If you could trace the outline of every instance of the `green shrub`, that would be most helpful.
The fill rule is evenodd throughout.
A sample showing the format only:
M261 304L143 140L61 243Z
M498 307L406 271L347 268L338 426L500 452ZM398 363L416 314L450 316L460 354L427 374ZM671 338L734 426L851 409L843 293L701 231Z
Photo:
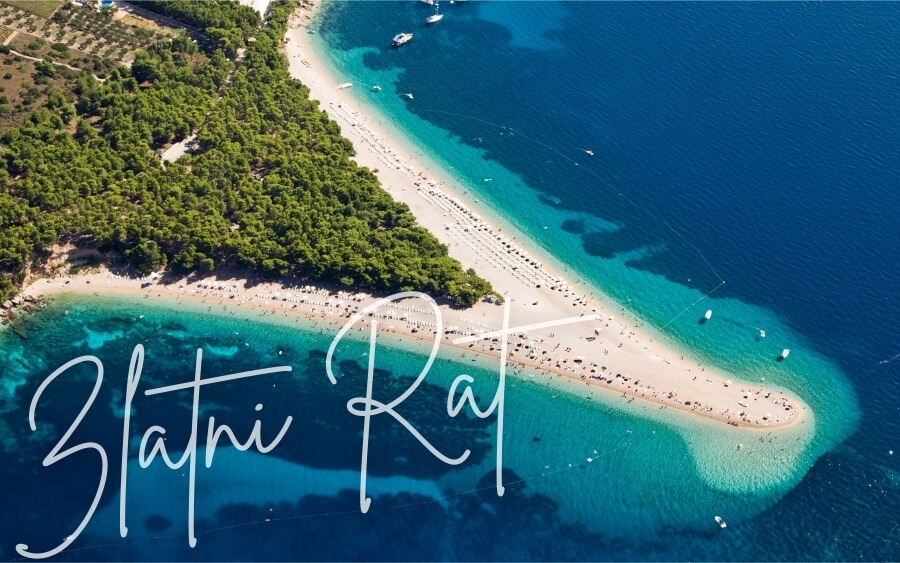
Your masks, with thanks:
M35 38L34 40L27 44L26 48L30 50L37 51L41 49L46 45L46 40L39 38Z

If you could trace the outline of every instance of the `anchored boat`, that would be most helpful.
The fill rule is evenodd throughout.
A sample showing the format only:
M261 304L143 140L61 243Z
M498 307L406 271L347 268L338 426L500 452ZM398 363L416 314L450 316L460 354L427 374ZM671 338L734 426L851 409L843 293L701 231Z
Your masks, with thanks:
M439 14L439 2L435 1L434 3L435 9L435 14L429 16L426 20L426 24L433 24L439 22L443 18L443 14Z
M397 47L401 46L409 42L413 37L413 33L400 33L395 35L392 41L392 46Z
M715 517L715 521L719 524L720 528L725 528L727 527L727 523L720 516L716 515Z

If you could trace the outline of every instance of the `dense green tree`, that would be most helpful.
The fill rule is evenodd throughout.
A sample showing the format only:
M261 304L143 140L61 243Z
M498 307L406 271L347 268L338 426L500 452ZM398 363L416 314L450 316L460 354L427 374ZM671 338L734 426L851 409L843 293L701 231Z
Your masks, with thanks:
M280 46L292 5L284 1L272 5L267 26L260 29L257 14L233 2L151 2L149 6L205 30L231 30L219 35L222 46L204 54L184 35L138 53L132 68L114 68L102 84L86 72L78 76L73 102L61 92L50 91L46 106L35 111L24 125L8 132L0 145L0 299L13 293L29 265L40 261L61 237L115 251L142 274L168 265L181 272L211 272L218 263L246 267L265 277L328 280L345 285L378 290L422 290L467 306L493 290L472 270L464 271L433 236L416 224L406 205L394 202L371 172L353 163L351 142L341 137L339 127L308 97L309 89L289 77ZM200 149L164 166L159 157L161 149L195 132ZM236 67L223 48L228 41L246 46L245 61ZM244 41L252 32L256 41Z
M159 267L165 266L166 262L165 254L161 251L157 243L153 240L146 240L133 247L125 250L123 254L131 263L137 271L143 274L147 274Z

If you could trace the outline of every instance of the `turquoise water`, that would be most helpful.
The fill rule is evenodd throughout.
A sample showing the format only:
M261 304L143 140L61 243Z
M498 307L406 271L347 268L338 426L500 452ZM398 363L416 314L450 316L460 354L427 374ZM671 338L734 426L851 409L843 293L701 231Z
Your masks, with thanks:
M451 457L471 447L471 458L456 468L438 462L394 420L373 418L369 471L370 512L358 510L362 420L346 412L348 399L364 394L367 350L363 343L340 345L341 381L332 387L324 373L324 355L333 335L320 327L206 311L92 300L60 302L1 335L0 441L4 448L4 521L0 555L11 560L17 541L46 549L72 531L90 503L99 464L89 456L41 469L39 464L88 396L92 379L86 370L50 387L39 405L37 432L28 429L27 407L39 383L56 367L82 353L101 358L108 373L96 400L72 441L97 440L110 453L111 473L100 507L86 532L61 557L69 559L552 560L897 560L900 556L895 514L900 510L897 401L898 330L896 217L900 204L893 180L900 174L896 73L900 58L895 3L786 3L442 2L445 19L429 29L421 22L431 10L418 2L333 3L303 43L324 52L340 78L358 85L348 91L401 129L422 156L453 172L478 212L530 237L566 275L607 294L664 340L703 361L796 391L814 411L809 424L778 438L721 428L532 374L509 375L503 434L506 494L498 499L494 486L497 420L446 417L447 386L459 372L475 375L480 405L491 399L498 369L444 350L425 383L397 410ZM129 464L129 536L119 539L116 520L125 376L132 349L141 342L147 350L142 388L190 380L198 346L204 349L204 375L287 364L293 372L204 388L199 428L213 415L244 437L257 417L268 441L289 414L295 418L282 443L266 455L219 446L212 468L198 467L197 548L187 547L187 478L156 461L148 469L135 468L141 432L163 424L174 451L188 440L190 393L135 398ZM424 362L406 345L379 350L375 397L397 396ZM390 49L389 38L403 30L417 34L403 49ZM773 362L783 347L792 349L788 362ZM716 311L710 323L697 323L706 308ZM716 513L728 520L726 531L711 521Z
M900 260L894 220L900 204L893 180L900 171L895 80L900 48L895 31L900 14L894 4L648 3L489 2L442 4L446 18L433 28L422 25L422 4L360 2L331 4L317 24L318 35L308 40L343 80L383 86L379 93L354 88L347 91L410 135L419 152L452 172L470 198L467 204L533 239L566 273L608 295L674 345L752 381L775 381L799 393L815 413L815 435L781 453L796 473L768 493L773 507L740 526L741 539L720 552L664 516L658 523L673 523L660 546L637 542L585 542L616 559L896 559L900 550L890 516L900 502L894 482L896 441L898 309L894 293ZM719 461L712 439L679 433L693 448L690 464L723 489L751 492L765 482ZM387 48L385 38L400 30L415 31L415 40L400 50ZM771 368L781 348L791 348L790 360ZM697 323L706 308L716 311L710 324ZM779 530L811 529L802 539ZM413 101L395 94L415 92Z
M364 395L368 342L342 340L335 356L339 384L331 386L325 372L325 353L335 332L285 318L267 322L240 317L255 312L212 310L205 305L62 296L0 333L5 381L17 382L3 397L4 483L17 482L4 507L4 556L11 557L15 543L24 542L37 549L70 533L88 507L100 473L97 454L85 451L42 470L40 462L85 402L97 376L86 364L70 369L47 387L36 406L37 432L27 429L28 403L50 371L83 354L96 356L105 368L98 394L67 445L96 441L108 455L110 470L103 499L83 535L61 557L68 559L244 559L251 553L234 545L259 537L272 547L252 557L297 558L467 558L469 537L461 531L478 529L487 538L506 532L512 509L519 526L542 525L532 542L565 529L578 530L580 539L606 537L632 542L669 528L708 529L712 511L727 513L733 523L761 512L796 479L795 460L779 461L779 482L764 478L746 460L776 458L778 449L758 441L759 433L735 431L712 447L722 429L686 420L683 428L627 413L629 405L574 384L554 381L535 373L510 373L506 388L502 464L507 492L499 499L494 484L497 450L496 415L480 421L469 412L455 419L446 416L447 388L458 373L472 374L477 401L484 409L495 394L498 367L444 350L423 384L396 410L441 451L453 458L469 448L472 456L456 468L439 462L395 422L373 417L366 490L373 500L370 514L358 513L362 420L347 412L348 398ZM140 438L155 425L163 427L167 452L177 461L190 434L191 391L145 396L143 390L191 381L197 348L203 349L202 378L284 365L293 371L204 386L199 399L199 448L195 495L196 549L187 548L187 466L169 470L158 456L146 469L139 465ZM401 394L424 364L425 342L394 346L377 348L374 397L385 402ZM128 364L138 343L146 350L138 391L132 403L126 493L128 537L118 538L122 428ZM270 453L238 452L221 437L210 468L203 466L208 420L229 425L242 442L259 419L263 444L270 442L288 415L294 417L283 439ZM432 533L442 535L440 546L419 545L422 529L414 525L397 536L396 520L443 522ZM533 545L520 543L496 554L503 559ZM282 542L286 532L309 543ZM366 540L352 548L344 544L359 535ZM747 445L740 453L733 447L735 439ZM636 414L650 409L630 406Z
M701 236L691 239L681 230L686 222L706 220L704 209L720 207L706 193L687 217L666 209L662 200L641 197L650 186L629 185L612 174L613 163L602 149L591 158L576 147L593 146L597 136L610 143L612 133L591 120L603 113L571 100L563 91L546 100L542 85L496 73L518 57L529 62L516 72L553 79L562 72L541 66L560 62L568 51L552 39L567 9L556 3L500 3L448 6L447 26L423 28L415 23L423 8L412 3L358 3L329 5L317 26L319 34L306 39L330 64L335 75L350 78L357 84L381 84L384 91L348 90L361 103L384 116L414 139L419 153L453 173L473 208L525 234L556 262L568 278L584 282L628 308L619 312L663 331L655 336L742 376L747 381L766 379L797 391L812 408L816 418L816 434L798 463L807 468L817 457L853 432L859 413L852 386L840 366L794 328L785 317L730 290L732 284L743 290L749 280L726 278L728 263L710 262L705 253L723 241ZM419 29L409 48L388 50L379 45L386 29ZM497 32L503 39L486 39L476 59L458 36L474 37L473 26ZM630 248L593 254L590 241L608 236L614 249L618 236L635 239ZM791 360L773 369L773 361L785 347L791 349ZM714 323L706 325L697 322L707 308L715 310ZM583 101L601 102L597 92L582 90ZM563 111L570 111L566 131L556 127ZM596 18L605 10L594 5L581 15ZM614 205L621 217L610 220L607 205ZM394 93L415 91L412 102ZM582 59L579 71L596 72ZM643 16L663 17L649 8ZM521 173L502 165L515 162ZM661 236L653 229L665 223Z

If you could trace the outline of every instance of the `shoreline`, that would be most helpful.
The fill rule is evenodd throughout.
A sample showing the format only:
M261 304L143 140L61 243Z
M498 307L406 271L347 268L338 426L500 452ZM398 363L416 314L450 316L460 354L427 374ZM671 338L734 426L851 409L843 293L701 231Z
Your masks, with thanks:
M598 322L587 321L563 326L529 330L525 335L510 335L506 374L540 383L541 377L571 386L567 391L579 397L578 387L606 392L607 403L614 406L616 396L629 403L638 399L659 410L672 407L675 411L695 418L745 429L786 430L806 421L807 407L783 390L738 382L726 386L720 375L711 371L678 381L662 382L653 373L671 376L679 366L690 374L689 359L670 362L640 350L634 333L623 329L625 344L615 352L628 354L621 362L598 363L585 354L598 349L601 334L590 335ZM309 322L335 336L354 314L382 298L358 291L345 292L318 286L285 286L272 282L253 284L239 274L225 274L192 281L185 279L161 282L161 278L118 275L102 265L89 273L37 278L20 294L28 302L65 294L88 298L101 295L139 303L145 299L187 301L199 306L222 307L222 312L264 322L274 318ZM440 306L444 332L439 339L444 352L438 356L443 360L499 362L500 341L480 340L470 343L454 343L457 339L501 328L503 307L483 301L472 308L463 310ZM393 302L375 311L381 330L398 338L434 342L436 318L423 300ZM521 311L511 314L510 326L524 325ZM618 328L613 317L603 321L604 327ZM528 322L549 320L526 315ZM55 260L62 263L66 259L61 252ZM361 319L356 326L364 325L368 319ZM259 319L247 314L256 311Z
M473 268L510 302L510 326L522 326L562 319L587 318L587 322L529 330L526 336L510 336L509 368L536 371L536 377L558 377L596 389L607 389L608 398L638 399L661 409L671 407L691 416L739 427L771 430L797 426L811 414L807 405L786 389L744 381L731 382L726 375L657 340L653 331L641 327L643 321L619 318L635 316L596 289L574 286L558 275L558 265L526 237L495 216L485 221L458 195L466 191L451 175L424 157L419 158L407 139L386 133L362 112L356 100L322 69L328 68L313 50L304 49L302 40L318 6L306 4L293 12L284 45L292 77L301 81L356 148L356 163L371 168L394 199L407 204L418 222L448 247L451 256L467 268ZM101 266L99 272L39 279L27 284L21 295L25 299L74 291L86 296L100 292L141 299L148 296L183 298L252 310L327 321L336 334L348 316L379 299L368 294L266 283L252 286L241 272L235 275L224 272L200 281L177 280L161 285L156 278L122 277ZM499 342L486 340L454 345L453 340L501 328L504 308L484 301L464 311L441 306L445 332L440 341L464 355L470 352L495 361L500 358ZM435 319L421 304L402 304L384 312L382 326L400 336L433 340ZM65 264L64 248L48 266Z
M478 222L495 227L495 234L503 234L506 241L512 244L521 241L528 247L524 254L553 272L552 280L563 279L572 290L589 297L600 309L615 312L623 320L641 328L648 341L663 340L665 346L681 355L696 354L695 350L648 325L642 317L585 280L583 275L559 260L556 256L485 201L475 197L470 187L452 174L452 166L446 166L425 153L383 114L369 104L364 94L369 92L366 87L339 88L347 81L322 59L325 55L316 47L305 48L303 40L311 37L305 32L317 23L316 17L327 0L303 0L303 4L294 11L288 22L287 41L282 45L289 64L289 73L310 89L310 98L319 101L319 108L341 127L341 134L353 143L358 155L352 159L375 172L384 189L397 201L407 204L419 223L449 248L451 256L461 262L464 268L472 267L481 276L488 280L486 263L479 257L466 261L468 253L458 253L459 237L445 236L446 223L426 223L421 220L427 213L427 203L410 191L415 184L415 188L435 188L437 192L459 203L463 209L474 214ZM423 185L405 182L393 185L385 179L397 178L390 169L398 164L379 160L388 170L365 158L364 152L371 152L389 139L386 155L402 155L401 160L420 172L426 181ZM313 41L318 41L318 35L313 35ZM367 135L359 134L366 129ZM366 144L360 147L359 140ZM564 280L575 279L575 283ZM458 225L451 230L458 231Z
M607 332L619 328L619 339L609 338L602 349L606 351L597 361L601 367L620 346L644 342L643 346L631 346L631 359L640 358L658 367L680 365L680 370L665 369L651 379L673 385L680 374L691 373L693 383L698 369L706 378L723 384L729 377L705 366L668 344L659 341L656 331L642 327L643 321L632 312L592 287L583 287L566 281L558 275L561 266L538 245L499 217L491 216L486 221L473 211L465 196L468 190L454 177L424 155L390 123L383 125L380 113L375 120L366 113L365 103L350 93L355 88L337 88L345 81L335 74L316 49L303 47L308 30L322 4L317 2L299 8L292 14L283 46L288 59L290 74L310 89L310 97L320 101L320 108L341 126L343 136L350 139L357 151L356 162L375 171L384 188L397 200L407 204L419 223L433 233L466 268L472 267L506 298L516 299L513 309L531 309L526 313L532 322L582 314L602 313L609 323L595 341L607 339ZM780 388L802 412L808 409L797 397ZM716 410L742 408L739 402L747 403L742 395L737 400ZM575 350L575 342L585 335L572 334L565 346ZM686 393L706 394L695 385L685 385ZM743 381L738 386L759 389L759 384ZM652 366L645 365L641 372L649 372ZM582 353L590 362L592 356Z

